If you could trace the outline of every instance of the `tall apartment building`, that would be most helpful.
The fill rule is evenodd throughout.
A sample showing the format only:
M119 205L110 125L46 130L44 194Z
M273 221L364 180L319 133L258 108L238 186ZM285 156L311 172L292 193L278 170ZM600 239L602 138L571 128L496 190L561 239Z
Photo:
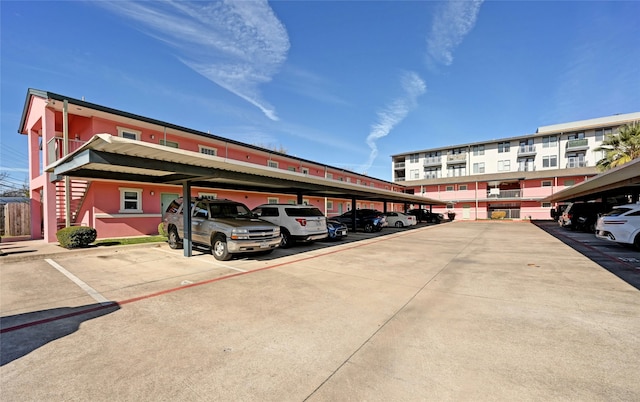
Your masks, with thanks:
M549 219L551 204L541 201L548 196L597 174L596 164L603 156L603 151L595 151L607 136L615 133L620 126L640 120L640 112L636 112L554 125L539 127L534 134L422 150L392 155L392 173L393 181L413 188L415 194L447 202L447 207L435 208L436 212L456 211L457 217L464 219L488 219L494 211L504 211L507 218L524 219Z

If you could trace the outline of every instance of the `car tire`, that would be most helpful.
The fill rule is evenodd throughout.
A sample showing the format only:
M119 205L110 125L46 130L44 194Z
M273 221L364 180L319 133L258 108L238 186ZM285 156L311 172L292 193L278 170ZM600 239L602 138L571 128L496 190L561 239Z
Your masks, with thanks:
M395 224L395 227L400 228L402 228L404 226L402 222L401 221L397 221Z
M280 247L283 248L288 248L292 246L293 240L288 230L284 228L281 228L281 240Z
M232 254L228 251L226 239L222 236L218 235L213 240L211 246L211 251L215 259L221 261L226 261L232 258Z
M365 223L364 228L364 232L369 233L373 232L374 231L374 227L372 223Z
M173 249L181 249L183 248L183 244L179 236L176 228L172 227L169 231L168 238L168 243L170 248Z
M633 245L636 249L640 250L640 233L636 235L634 241L633 240Z

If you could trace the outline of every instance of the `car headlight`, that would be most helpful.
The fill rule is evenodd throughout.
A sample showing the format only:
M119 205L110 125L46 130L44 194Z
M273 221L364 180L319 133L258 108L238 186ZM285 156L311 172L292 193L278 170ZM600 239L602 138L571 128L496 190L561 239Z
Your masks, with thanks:
M231 231L231 238L235 240L245 240L249 239L249 234L248 229L242 228L233 228Z

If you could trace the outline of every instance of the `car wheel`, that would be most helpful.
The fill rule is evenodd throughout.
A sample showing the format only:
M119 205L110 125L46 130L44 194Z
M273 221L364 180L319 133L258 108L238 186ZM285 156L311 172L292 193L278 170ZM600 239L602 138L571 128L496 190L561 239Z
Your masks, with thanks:
M640 250L640 234L637 234L635 238L633 244L636 249Z
M293 241L290 234L287 229L283 228L281 228L281 240L280 247L282 248L286 248L291 247Z
M226 261L231 259L232 255L228 250L226 240L223 236L216 236L212 243L212 253L215 259L221 261Z
M364 232L369 233L373 232L374 229L373 224L369 223L365 223L364 230Z
M176 228L172 227L169 232L168 237L168 243L170 248L173 249L181 249L183 248L183 244L179 236Z
M400 228L402 228L404 226L402 222L401 221L397 221L395 224L395 227Z

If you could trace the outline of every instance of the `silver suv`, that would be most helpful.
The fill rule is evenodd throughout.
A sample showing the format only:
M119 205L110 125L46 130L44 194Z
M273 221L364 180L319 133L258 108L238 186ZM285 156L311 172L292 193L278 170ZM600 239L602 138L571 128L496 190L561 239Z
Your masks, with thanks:
M256 218L244 204L229 200L221 199L194 198L191 204L192 236L192 243L211 248L213 256L218 260L229 260L236 253L251 253L258 252L269 253L279 246L281 240L279 227L270 223ZM165 213L163 220L165 230L168 234L168 244L173 249L183 248L184 229L183 198L179 198L171 202Z
M280 247L284 248L289 247L297 241L304 242L309 242L326 238L328 235L326 218L318 208L306 205L284 204L262 204L251 211L261 219L280 226L282 239Z

